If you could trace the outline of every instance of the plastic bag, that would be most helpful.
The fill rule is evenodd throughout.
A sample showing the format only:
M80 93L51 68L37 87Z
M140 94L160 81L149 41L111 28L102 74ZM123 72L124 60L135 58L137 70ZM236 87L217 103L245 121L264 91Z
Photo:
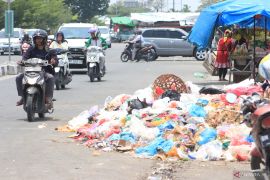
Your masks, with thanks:
M206 117L207 114L203 107L195 104L193 104L189 109L189 115L193 117Z
M77 116L73 118L73 119L68 122L68 127L74 130L76 130L82 126L88 123L89 122L89 118L94 115L98 112L98 106L94 106L89 110L87 110L82 112Z
M215 139L217 135L217 131L213 128L206 128L200 135L200 140L198 142L199 145L202 145L214 140L215 140Z
M135 152L137 153L135 154L145 154L149 156L153 156L157 154L158 150L161 150L166 153L170 151L172 148L174 144L173 141L164 139L165 138L159 137L158 137L147 146L143 147L137 148Z
M202 87L204 88L200 89L199 93L202 94L212 94L210 95L217 94L221 94L226 92L220 89L209 87Z
M172 90L168 90L166 91L162 94L161 99L162 99L166 97L167 97L171 100L169 101L180 101L180 97L181 97L180 93L176 92L178 91Z

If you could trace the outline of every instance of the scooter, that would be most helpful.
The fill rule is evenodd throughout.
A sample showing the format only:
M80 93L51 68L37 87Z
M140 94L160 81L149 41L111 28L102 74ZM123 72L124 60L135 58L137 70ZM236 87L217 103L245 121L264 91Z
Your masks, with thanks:
M39 118L43 118L45 117L45 113L52 113L54 108L48 109L48 107L45 103L45 81L44 76L45 72L42 69L42 67L47 66L51 66L48 62L48 61L36 58L32 58L25 61L24 62L25 69L23 81L23 103L24 101L23 107L25 111L27 114L27 118L29 122L32 122L35 118L35 113L38 113Z
M100 47L96 46L91 46L87 48L86 61L87 62L88 74L89 77L91 82L93 82L96 77L98 81L101 81L101 78L105 75L106 71L105 62L105 54L104 50Z
M256 146L251 152L251 168L256 174L254 175L256 179L264 179L262 173L265 172L269 180L270 174L270 101L266 99L261 99L260 94L254 93L253 95L245 99L241 108L242 113L244 116L244 121L246 125L252 128L252 135L255 141ZM261 164L263 164L265 168L262 172L261 170Z
M145 43L144 43L142 48L139 49L136 53L134 60L140 61L142 59L148 62L148 61L152 61L156 60L157 56L157 54L154 48L151 44ZM128 60L132 61L132 52L134 49L133 45L135 44L129 41L125 41L127 44L123 52L122 52L120 57L122 62L127 62Z
M60 90L60 86L63 90L64 89L66 85L70 83L72 80L72 74L70 73L69 66L68 55L68 50L64 50L59 48L60 49L51 49L51 51L54 51L57 55L58 62L58 66L54 68L55 72L55 76L54 74L55 80L56 90Z

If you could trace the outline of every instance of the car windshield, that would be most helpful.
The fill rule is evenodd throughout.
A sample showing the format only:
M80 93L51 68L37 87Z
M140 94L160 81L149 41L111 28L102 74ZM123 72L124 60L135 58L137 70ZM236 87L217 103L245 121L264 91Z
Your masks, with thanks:
M64 27L59 30L63 32L66 39L87 39L89 37L89 33L88 32L90 27Z
M11 38L19 38L20 36L19 35L19 31L14 31L13 36L12 34ZM8 34L7 36L4 31L0 31L0 38L8 38Z
M109 29L107 28L99 28L100 33L103 34L108 34L109 33Z

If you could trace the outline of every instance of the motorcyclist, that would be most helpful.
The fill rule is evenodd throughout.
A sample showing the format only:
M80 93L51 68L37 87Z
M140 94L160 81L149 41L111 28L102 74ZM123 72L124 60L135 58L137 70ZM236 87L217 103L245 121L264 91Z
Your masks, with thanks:
M22 60L17 63L21 66L25 60L32 58L39 58L44 60L48 60L48 63L52 65L56 65L57 63L57 59L56 59L54 54L52 54L48 53L46 48L47 42L47 35L46 31L42 30L37 30L33 35L33 42L34 46L29 48L25 54L23 56ZM45 82L45 86L46 90L45 95L45 102L48 107L49 110L53 107L52 102L54 87L54 76L52 75L54 71L53 67L49 66L45 67L44 66L45 75L44 73ZM18 94L18 95L22 97L23 95L23 91L22 80L24 76L23 72L16 77L16 83ZM17 102L17 106L19 106L23 104L23 98L22 98Z
M140 30L136 30L135 32L135 36L133 40L129 41L129 42L134 44L132 54L132 59L133 61L135 57L137 52L138 52L139 48L140 50L144 41L144 39L142 35L142 31ZM139 60L140 59L136 60L139 61Z
M108 46L105 39L101 37L100 38L100 33L98 29L99 28L94 27L89 29L88 33L90 33L90 37L89 38L85 43L85 47L87 48L91 46L97 46L103 48L104 50L108 48ZM105 62L105 58L101 58L101 61L104 61L104 62L100 62L100 69L102 72L102 70L105 66ZM105 74L105 71L104 72Z
M64 36L63 32L59 31L58 33L57 31L56 37L56 41L54 41L50 44L50 48L53 49L60 48L66 50L68 50L68 44L64 37Z

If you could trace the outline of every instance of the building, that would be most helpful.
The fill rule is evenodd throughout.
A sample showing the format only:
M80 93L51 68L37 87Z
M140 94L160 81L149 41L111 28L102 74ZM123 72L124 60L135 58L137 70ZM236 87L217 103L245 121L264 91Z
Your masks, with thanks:
M123 5L128 8L132 8L139 7L139 3L138 0L123 0Z

